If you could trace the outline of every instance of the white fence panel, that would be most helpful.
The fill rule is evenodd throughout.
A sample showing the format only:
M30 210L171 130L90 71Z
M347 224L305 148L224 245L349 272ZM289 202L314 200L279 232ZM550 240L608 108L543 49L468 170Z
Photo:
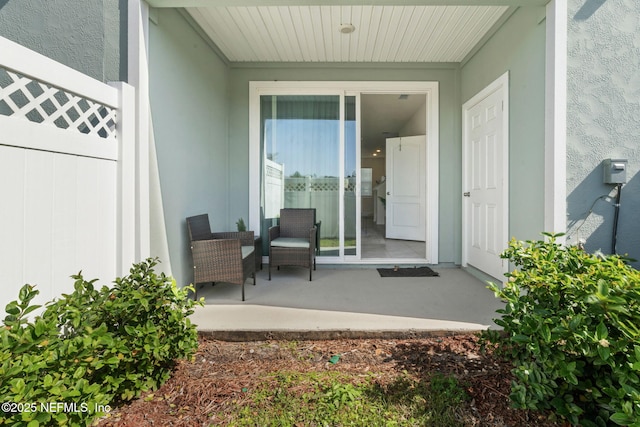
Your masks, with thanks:
M19 288L25 283L36 284L41 293L38 300L42 303L73 289L73 281L68 277L82 270L87 279L100 278L102 283L107 284L116 277L116 219L117 199L116 190L117 162L4 146L0 145L0 191L6 204L0 215L0 233L2 240L0 247L0 281L6 291L1 294L2 308L11 300L16 299Z
M132 139L123 136L123 124L132 123L134 110L130 87L121 84L116 88L95 80L0 37L0 175L0 282L4 290L0 295L0 318L4 318L4 308L8 302L17 299L19 289L26 283L36 285L40 292L36 302L42 304L73 290L73 280L70 276L81 271L87 280L98 278L100 284L109 284L128 267L124 253L130 254L134 235L124 236L125 231L136 231L130 226L134 221L130 200L135 191L135 184L121 177L132 176L135 163L122 153L131 153Z
M283 206L284 183L284 165L275 162L265 158L265 176L264 180L265 184L265 218L278 218L280 214L280 210Z

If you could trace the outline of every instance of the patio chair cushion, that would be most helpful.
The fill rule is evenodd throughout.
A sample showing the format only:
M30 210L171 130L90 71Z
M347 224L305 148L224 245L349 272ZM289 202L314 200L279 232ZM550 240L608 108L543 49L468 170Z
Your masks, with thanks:
M245 259L245 258L253 253L254 249L255 249L254 246L241 246L241 248L242 258Z
M310 243L308 239L303 238L287 237L280 237L271 241L271 246L274 247L299 248L309 248Z

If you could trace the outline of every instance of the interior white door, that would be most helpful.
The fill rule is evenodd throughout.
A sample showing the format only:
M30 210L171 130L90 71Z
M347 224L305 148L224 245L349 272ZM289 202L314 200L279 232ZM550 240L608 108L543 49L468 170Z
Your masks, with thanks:
M426 209L426 193L425 189L426 177L426 158L425 154L426 136L417 136L390 138L386 140L386 172L387 176L386 189L386 238L425 241L426 227L425 221Z
M466 263L496 278L503 279L507 264L505 260L500 258L500 253L506 248L508 228L507 194L508 178L507 133L505 129L506 114L504 104L506 97L507 84L499 84L464 105L464 185L463 201L465 213L463 219L464 248L466 256Z

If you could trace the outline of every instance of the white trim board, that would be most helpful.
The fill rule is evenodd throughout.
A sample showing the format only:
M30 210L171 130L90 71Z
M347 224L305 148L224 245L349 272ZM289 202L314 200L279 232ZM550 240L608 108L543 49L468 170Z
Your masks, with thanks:
M545 103L545 156L544 231L558 233L566 232L566 201L567 193L566 189L567 123L566 113L567 107L567 2L563 0L551 0L546 7L546 73L545 80L546 84ZM562 242L563 238L558 239Z
M136 232L135 236L136 252L135 256L138 261L150 257L150 196L149 187L150 183L149 174L150 167L149 150L150 127L149 74L147 53L149 38L148 30L149 16L149 5L143 0L129 0L128 5L128 71L129 83L136 88L136 176Z

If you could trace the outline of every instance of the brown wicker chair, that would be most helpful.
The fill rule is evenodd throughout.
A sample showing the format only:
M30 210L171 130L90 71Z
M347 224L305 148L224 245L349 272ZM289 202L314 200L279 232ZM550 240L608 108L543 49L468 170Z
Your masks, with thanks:
M197 299L197 285L203 283L210 283L221 282L232 283L241 285L242 291L242 301L245 300L244 284L247 278L252 277L254 286L256 282L255 274L256 268L253 231L239 232L211 232L207 213L187 218L187 224L188 228L194 267L194 283Z
M269 229L269 280L271 280L271 267L290 266L299 266L309 268L309 280L312 281L312 268L316 270L316 245L317 233L315 217L316 211L312 208L289 208L280 210L280 222L278 226L274 226Z

